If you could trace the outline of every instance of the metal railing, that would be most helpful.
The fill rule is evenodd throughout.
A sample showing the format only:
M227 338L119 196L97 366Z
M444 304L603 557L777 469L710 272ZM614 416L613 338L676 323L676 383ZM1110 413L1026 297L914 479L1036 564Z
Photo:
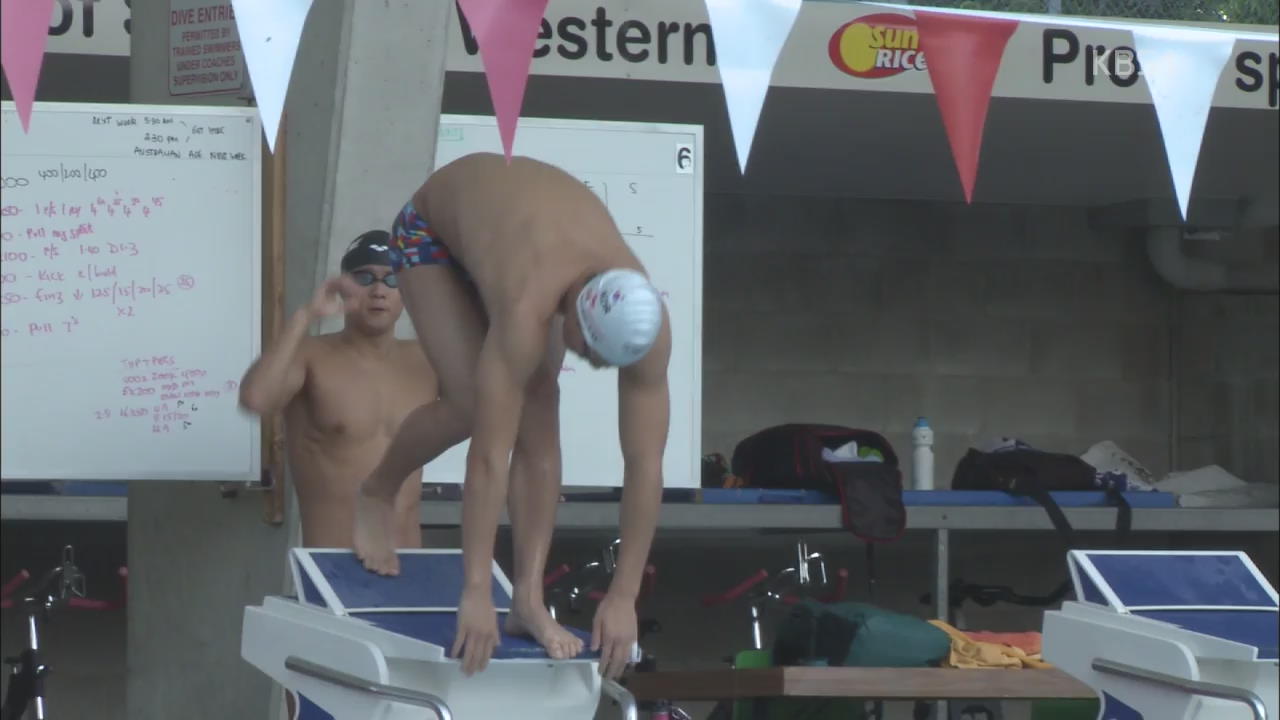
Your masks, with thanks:
M426 708L434 712L440 720L452 720L452 713L442 698L409 688L391 686L371 681L316 663L291 655L285 662L285 667L292 671L352 690L361 691L382 698L398 702Z
M1092 664L1092 669L1098 672L1124 677L1160 686L1184 691L1196 695L1221 699L1242 703L1249 707L1253 714L1255 720L1267 720L1266 708L1260 697L1249 689L1202 681L1195 681L1104 659L1095 659Z

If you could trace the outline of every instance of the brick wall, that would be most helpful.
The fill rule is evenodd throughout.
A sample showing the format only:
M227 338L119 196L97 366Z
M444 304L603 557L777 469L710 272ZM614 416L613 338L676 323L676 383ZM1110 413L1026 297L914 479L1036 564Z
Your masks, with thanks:
M1158 474L1167 470L1170 453L1170 325L1175 295L1154 275L1137 240L1091 230L1084 211L1050 208L946 205L925 203L709 195L705 223L704 350L704 451L730 453L738 439L763 426L786 421L834 422L883 431L901 454L910 455L909 430L917 415L927 415L935 429L937 484L945 488L956 463L970 445L1003 435L1016 435L1041 448L1077 453L1102 440L1113 440Z
M1277 467L1278 417L1280 413L1280 297L1273 295L1213 295L1186 295L1180 302L1178 341L1178 381L1180 465L1186 469L1214 463L1250 482L1277 482L1280 471Z

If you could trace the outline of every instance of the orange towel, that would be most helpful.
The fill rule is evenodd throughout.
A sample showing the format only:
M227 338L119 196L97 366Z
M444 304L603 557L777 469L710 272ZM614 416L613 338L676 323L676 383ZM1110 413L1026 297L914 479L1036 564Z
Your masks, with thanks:
M1029 655L1039 655L1042 650L1042 633L1033 631L1018 632L966 631L965 634L974 641L985 642L1007 645L1017 648Z
M1041 659L1038 637L1034 645L1035 651L1029 652L1021 647L1000 642L975 639L972 634L963 632L940 620L929 620L931 624L947 633L951 639L951 652L944 663L945 667L966 668L1020 669L1024 668L1041 669L1053 667ZM984 633L981 637L1002 637L1014 636L1020 645L1026 643L1031 639L1025 636L1039 633Z

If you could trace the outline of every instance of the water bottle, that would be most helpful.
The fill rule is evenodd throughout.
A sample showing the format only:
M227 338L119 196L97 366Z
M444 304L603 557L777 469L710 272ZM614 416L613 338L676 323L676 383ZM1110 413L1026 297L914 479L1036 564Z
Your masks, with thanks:
M926 417L919 417L912 430L913 457L912 476L913 490L934 490L934 476L933 431L930 427Z

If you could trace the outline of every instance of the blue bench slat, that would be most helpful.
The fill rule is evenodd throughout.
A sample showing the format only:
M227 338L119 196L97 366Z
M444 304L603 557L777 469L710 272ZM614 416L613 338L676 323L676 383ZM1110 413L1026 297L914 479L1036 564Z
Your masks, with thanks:
M931 491L903 490L904 505L911 506L1031 506L1040 507L1034 499L1001 491L958 490L935 490ZM1115 507L1103 491L1054 491L1049 494L1060 507ZM1173 508L1177 506L1176 496L1170 493L1151 491L1136 491L1121 493L1131 508Z
M708 488L701 491L703 504L838 504L838 497L833 494L814 490L747 488ZM903 490L903 502L906 507L981 507L1040 506L1031 498L1013 495L1002 491ZM1102 491L1063 491L1050 494L1061 507L1114 507ZM1177 506L1176 496L1170 493L1145 491L1122 493L1132 508L1173 508Z

